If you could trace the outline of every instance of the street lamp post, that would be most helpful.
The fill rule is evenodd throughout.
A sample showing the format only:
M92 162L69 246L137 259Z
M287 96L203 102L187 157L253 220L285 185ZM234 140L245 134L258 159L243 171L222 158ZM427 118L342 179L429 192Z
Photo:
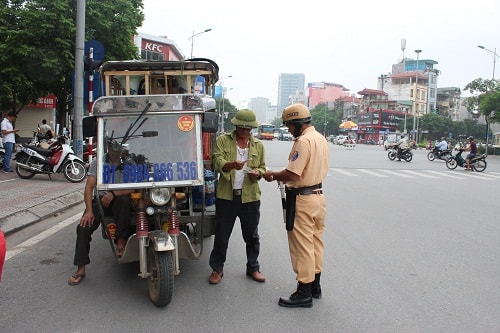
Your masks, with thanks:
M419 58L419 54L423 51L419 49L415 50L415 51L417 55L416 66L416 73L415 78L416 76L415 85L414 103L413 122L413 140L417 140L416 126L417 110L417 106L418 86L418 74Z
M478 45L478 47L486 51L492 55L493 57L493 66L492 81L495 81L495 76L496 58L500 56L496 53L496 48L493 50L488 49L481 45ZM486 144L485 153L488 154L489 125L490 121L489 123L488 115L485 115L486 125L487 125L486 132Z
M193 53L194 41L194 37L198 36L206 32L208 32L212 30L213 29L209 28L197 33L194 32L194 29L192 35L188 40L190 39L191 41L191 47L190 58L193 58Z

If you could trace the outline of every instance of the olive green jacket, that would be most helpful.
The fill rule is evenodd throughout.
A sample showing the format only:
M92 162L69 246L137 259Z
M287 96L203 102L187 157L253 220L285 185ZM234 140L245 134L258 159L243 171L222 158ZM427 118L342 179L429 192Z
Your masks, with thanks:
M217 138L213 156L214 167L219 176L217 187L217 192L216 197L222 199L229 200L233 200L233 187L235 176L235 169L225 172L221 168L228 162L232 162L237 160L237 144L235 130L233 132L221 135ZM249 139L249 159L247 166L252 169L258 170L261 176L259 180L266 171L265 158L265 152L263 143L259 140L251 136ZM253 181L249 179L248 175L245 175L242 188L242 203L252 202L260 200L261 192L258 181Z

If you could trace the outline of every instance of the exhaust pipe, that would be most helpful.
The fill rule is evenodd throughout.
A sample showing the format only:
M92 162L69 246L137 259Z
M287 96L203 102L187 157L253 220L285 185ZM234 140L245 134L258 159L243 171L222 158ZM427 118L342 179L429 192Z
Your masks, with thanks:
M47 173L47 172L42 170L42 169L32 166L18 162L16 162L16 165L24 169L26 169L34 172L43 173Z

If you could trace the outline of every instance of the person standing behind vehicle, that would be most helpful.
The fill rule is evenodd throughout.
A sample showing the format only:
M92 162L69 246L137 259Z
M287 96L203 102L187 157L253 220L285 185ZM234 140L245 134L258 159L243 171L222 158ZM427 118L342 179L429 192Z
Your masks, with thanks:
M231 121L236 127L233 132L221 135L217 139L213 157L215 171L220 174L218 181L216 200L216 223L213 249L210 255L209 262L212 272L209 278L209 284L217 284L221 282L223 275L223 270L226 259L229 240L237 217L240 221L243 239L246 245L246 254L247 258L246 269L247 276L258 282L265 282L265 278L261 272L258 258L260 250L260 238L258 232L258 228L260 217L260 201L261 191L258 183L266 169L265 162L265 152L263 143L249 134L252 129L258 127L255 114L250 110L244 109L238 111Z
M95 200L100 200L105 214L113 216L116 223L116 232L117 242L115 255L121 258L129 233L129 224L131 216L131 211L132 203L129 195L135 190L116 190L99 193L95 196L97 181L97 159L93 159L89 167L84 193L85 211L77 227L77 235L74 258L74 264L77 268L76 272L68 279L68 284L72 286L78 285L86 275L86 267L90 262L89 254L90 250L90 244L93 232L98 228L101 223L98 204ZM114 147L113 143L107 144L107 162L113 165L121 165L121 146Z
M469 144L465 151L469 151L469 153L466 157L466 166L465 170L471 170L470 161L476 156L477 152L477 146L472 136L468 136Z
M320 280L323 267L323 260L324 244L322 238L325 229L326 205L322 189L322 183L327 174L329 162L329 149L327 141L311 124L311 115L307 107L302 104L298 103L289 106L282 112L282 120L296 139L289 155L288 166L283 170L278 172L270 170L266 171L264 175L265 180L269 182L274 180L286 183L286 228L288 232L289 249L292 265L298 284L297 290L288 297L280 298L278 304L285 307L312 307L312 298L321 298L322 294Z
M53 135L52 130L50 125L48 125L46 119L42 119L42 124L39 128L39 132L41 135L43 139L49 139L53 138Z
M396 149L397 147L397 157L398 161L401 161L402 152L403 150L408 148L407 140L405 134L402 134L400 139L395 143L393 145Z
M14 129L14 123L17 117L16 112L9 112L6 117L2 120L1 124L1 128L5 153L4 161L3 166L3 173L9 173L14 171L10 167L10 163L12 155L14 151L15 145L15 135L20 129Z

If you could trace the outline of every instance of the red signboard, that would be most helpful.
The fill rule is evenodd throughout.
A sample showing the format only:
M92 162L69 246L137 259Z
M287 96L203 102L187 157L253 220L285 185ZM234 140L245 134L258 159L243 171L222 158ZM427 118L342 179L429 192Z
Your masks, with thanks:
M36 103L30 103L29 106L31 108L56 108L57 106L57 99L55 95L51 94L47 95L47 96L39 98Z

